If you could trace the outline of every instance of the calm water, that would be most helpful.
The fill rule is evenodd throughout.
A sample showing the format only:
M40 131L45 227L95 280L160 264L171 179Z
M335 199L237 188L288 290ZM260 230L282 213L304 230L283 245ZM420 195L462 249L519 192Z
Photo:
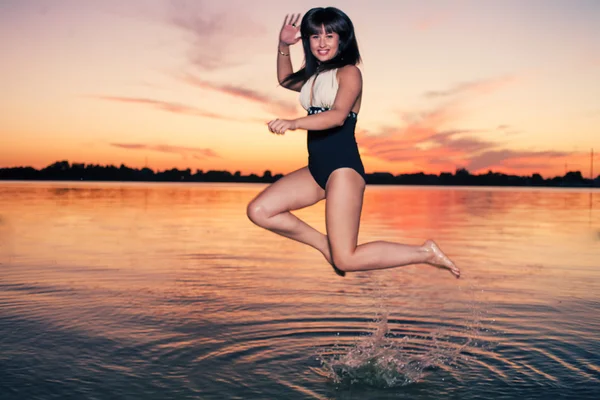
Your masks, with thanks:
M0 182L0 399L411 399L558 398L591 399L600 396L600 191L561 189L495 189L368 186L359 242L382 239L417 244L432 236L462 269L463 277L457 281L447 272L423 265L337 277L318 252L255 227L245 217L245 205L264 185L204 184ZM323 231L324 202L296 213Z

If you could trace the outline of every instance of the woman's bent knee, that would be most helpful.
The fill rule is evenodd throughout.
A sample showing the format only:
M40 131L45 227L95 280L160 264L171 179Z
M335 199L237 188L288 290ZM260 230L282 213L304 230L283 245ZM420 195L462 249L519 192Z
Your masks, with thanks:
M345 272L349 272L354 270L354 266L353 257L351 253L347 253L343 254L334 252L332 255L333 262L336 268L340 270Z
M255 224L261 227L265 228L269 228L270 224L271 217L275 215L268 207L266 207L265 203L261 201L253 200L248 204L247 209L247 215L250 220Z
M265 223L268 218L268 216L264 208L260 203L261 202L253 201L248 204L247 209L247 215L250 220L257 225L261 226L265 225Z

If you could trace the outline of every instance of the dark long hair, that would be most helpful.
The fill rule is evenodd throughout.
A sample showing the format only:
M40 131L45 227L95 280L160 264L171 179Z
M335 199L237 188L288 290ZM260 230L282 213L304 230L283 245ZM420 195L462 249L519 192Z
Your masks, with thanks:
M304 63L301 69L285 78L281 85L294 84L306 81L317 72L322 72L333 69L342 67L346 65L355 65L361 62L361 59L352 21L345 13L334 7L330 7L322 8L311 8L304 16L301 22L300 30L304 53ZM330 60L321 63L312 53L310 47L310 36L321 32L323 26L326 33L331 33L336 32L339 36L339 46L337 54Z

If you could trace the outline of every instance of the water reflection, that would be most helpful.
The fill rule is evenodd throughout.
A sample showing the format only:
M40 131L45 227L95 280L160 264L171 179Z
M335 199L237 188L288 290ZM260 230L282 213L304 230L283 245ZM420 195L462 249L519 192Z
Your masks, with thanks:
M338 278L316 251L253 226L245 216L246 205L263 185L124 183L0 183L0 267L0 333L5 339L0 345L9 388L30 388L20 398L43 397L51 392L73 397L80 390L106 390L114 398L147 396L222 398L339 398L327 371L362 375L372 358L386 367L369 371L368 379L391 375L396 383L413 373L424 384L405 389L416 398L438 398L451 394L461 398L476 398L490 393L551 394L550 388L575 382L576 388L592 388L599 383L600 363L598 357L600 261L598 197L587 190L402 187L368 186L359 241L385 239L417 244L433 236L462 267L465 275L457 282L447 273L422 265ZM296 212L323 232L325 203ZM316 356L335 353L342 362L323 369ZM405 368L399 376L393 362L424 360L429 364ZM384 308L387 313L386 323L374 321ZM368 337L386 328L389 336ZM33 362L22 354L38 354ZM43 382L62 382L58 388ZM375 392L383 399L389 392Z

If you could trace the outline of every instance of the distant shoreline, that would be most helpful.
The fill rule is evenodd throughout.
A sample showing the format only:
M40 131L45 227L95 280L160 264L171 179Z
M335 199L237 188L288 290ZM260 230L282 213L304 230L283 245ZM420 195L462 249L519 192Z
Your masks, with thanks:
M272 183L281 178L282 174L273 175L268 169L260 176L256 174L242 175L239 171L232 173L228 171L217 171L211 170L206 172L199 170L193 173L190 169L183 170L173 169L156 172L148 168L136 169L125 166L103 166L90 164L70 163L66 161L59 161L39 170L31 167L0 168L0 181L51 181L126 182L170 182L189 183L204 182L235 183ZM529 176L510 175L488 171L487 173L474 175L465 169L457 169L455 173L427 174L422 172L409 174L394 175L388 172L379 172L366 174L367 184L388 185L448 186L539 187L557 187L600 188L600 175L594 179L584 178L580 171L571 171L562 176L550 178L545 178L536 173Z

